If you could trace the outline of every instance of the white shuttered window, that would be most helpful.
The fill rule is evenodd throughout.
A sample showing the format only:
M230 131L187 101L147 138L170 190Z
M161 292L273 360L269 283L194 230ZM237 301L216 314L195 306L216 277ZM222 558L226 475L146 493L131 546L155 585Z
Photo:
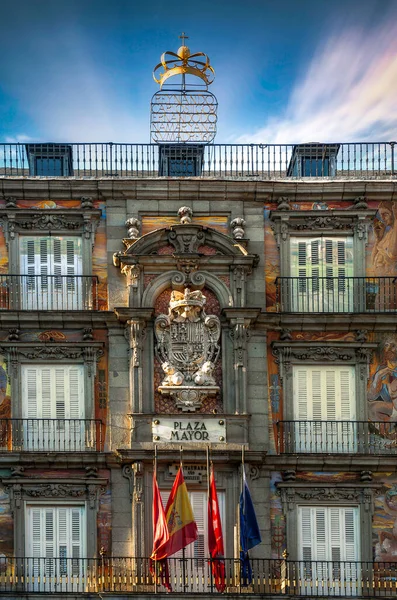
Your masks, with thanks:
M341 592L358 594L359 566L357 562L360 556L359 543L359 507L339 507L305 506L298 508L298 538L299 560L304 562L300 563L300 575L302 586L309 592L311 587L327 592L328 587L336 588Z
M26 541L26 555L30 559L29 570L31 577L31 585L32 589L39 591L41 585L44 591L45 581L44 576L53 580L61 590L67 591L68 584L72 585L71 578L75 578L74 589L78 586L78 581L83 581L82 576L84 568L83 561L78 560L85 557L85 508L81 506L49 506L27 505Z
M22 276L21 285L21 303L23 309L74 309L81 308L82 290L82 280L76 276L82 275L82 246L80 237L58 237L20 236L20 272Z
M344 312L352 309L354 291L352 278L354 274L353 255L353 239L350 235L345 237L319 238L290 237L292 287L289 292L289 296L293 304L291 308L297 311L309 311L316 312L331 311Z
M83 377L84 369L83 365L61 365L22 365L22 403L23 411L25 444L29 449L44 450L48 449L63 450L84 450L84 402Z
M351 366L299 366L293 366L293 381L294 421L300 422L295 426L296 442L297 450L314 452L319 451L352 452L356 450L357 440L357 432L355 427L356 413L355 384L355 369Z

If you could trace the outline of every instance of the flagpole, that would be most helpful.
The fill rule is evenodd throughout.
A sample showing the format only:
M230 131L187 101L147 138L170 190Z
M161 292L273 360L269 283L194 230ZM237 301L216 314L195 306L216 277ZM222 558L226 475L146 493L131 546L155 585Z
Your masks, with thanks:
M186 578L185 557L185 547L183 547L182 550L182 569L183 587L184 593L186 590ZM182 458L183 448L181 444L180 449L180 467L181 471L183 469L183 465Z
M157 444L155 444L154 451L155 449L154 456L154 476L156 479L157 482ZM154 561L155 565L155 594L157 594L157 587L158 569L157 560Z
M209 445L207 445L206 450L207 473L207 503L209 507L210 497L210 468L209 449ZM209 552L210 572L210 588L212 594L213 592L213 582L212 561L212 557L210 553ZM212 508L208 511L212 513Z

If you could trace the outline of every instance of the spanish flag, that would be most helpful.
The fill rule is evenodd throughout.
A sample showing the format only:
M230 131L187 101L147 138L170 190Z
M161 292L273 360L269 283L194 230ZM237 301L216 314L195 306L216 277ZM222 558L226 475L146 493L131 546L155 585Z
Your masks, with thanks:
M178 471L166 507L165 514L168 527L169 539L160 549L159 547L157 551L161 556L165 555L169 557L193 542L198 538L198 532L197 525L195 521L183 474L182 465Z
M168 543L169 537L165 515L157 480L156 469L153 474L153 506L152 510L153 532L153 548L150 560L150 570L153 576L157 578L157 583L161 583L170 592L172 591L169 574L167 558L166 552L159 549Z

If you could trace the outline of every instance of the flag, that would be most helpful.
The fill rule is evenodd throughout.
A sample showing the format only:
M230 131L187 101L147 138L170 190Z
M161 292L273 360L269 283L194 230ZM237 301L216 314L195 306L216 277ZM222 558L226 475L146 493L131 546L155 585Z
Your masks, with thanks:
M208 503L208 538L209 552L211 559L211 568L214 580L215 586L218 592L224 592L226 585L226 581L223 538L219 507L213 468L212 466L211 470Z
M153 534L153 548L150 560L150 570L153 576L158 578L158 583L161 583L169 592L172 591L169 575L167 555L163 549L169 540L169 533L161 497L157 482L156 471L153 474L153 499L152 512Z
M241 577L241 585L249 585L252 581L252 571L248 551L261 542L261 537L256 517L254 508L249 490L246 480L244 466L243 467L243 485L240 497L240 555Z
M157 551L161 554L169 557L193 542L198 538L198 532L197 525L195 521L183 474L182 466L181 465L176 477L169 497L165 511L165 515L168 528L169 538Z

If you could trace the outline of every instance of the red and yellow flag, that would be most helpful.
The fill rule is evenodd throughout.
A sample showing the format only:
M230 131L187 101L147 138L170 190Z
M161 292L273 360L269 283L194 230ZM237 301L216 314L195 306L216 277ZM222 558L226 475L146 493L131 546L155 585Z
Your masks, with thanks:
M169 592L172 591L170 581L166 551L164 549L169 539L168 529L161 497L157 482L156 471L153 474L153 503L152 512L153 534L153 548L150 560L150 570L153 576L157 578L157 582L162 584Z
M162 547L158 548L158 553L169 557L193 542L198 538L198 531L184 479L182 467L180 467L174 482L167 504L165 511L165 515L168 527L169 539Z
M219 506L214 475L213 465L211 468L208 504L208 539L209 551L211 559L211 568L216 589L220 592L224 592L226 585L226 579L223 538L222 529Z

